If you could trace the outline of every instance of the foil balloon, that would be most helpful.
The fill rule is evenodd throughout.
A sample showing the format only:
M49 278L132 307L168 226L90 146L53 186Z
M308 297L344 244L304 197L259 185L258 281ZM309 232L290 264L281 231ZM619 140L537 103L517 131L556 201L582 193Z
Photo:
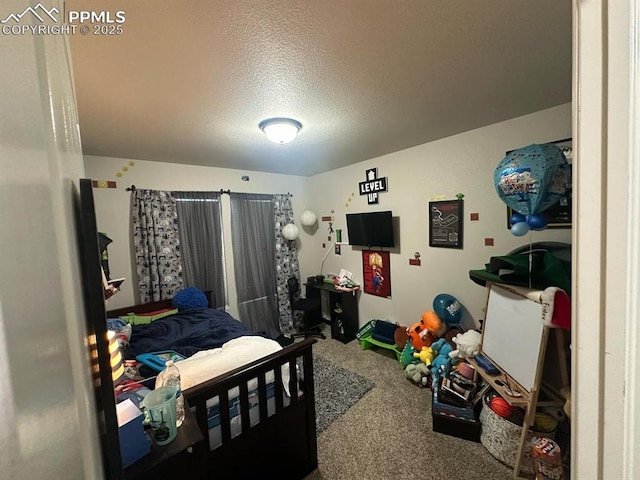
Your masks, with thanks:
M570 186L570 168L562 150L553 144L533 144L510 152L497 166L494 173L494 184L499 197L516 212L526 216L537 214L552 206L565 196Z

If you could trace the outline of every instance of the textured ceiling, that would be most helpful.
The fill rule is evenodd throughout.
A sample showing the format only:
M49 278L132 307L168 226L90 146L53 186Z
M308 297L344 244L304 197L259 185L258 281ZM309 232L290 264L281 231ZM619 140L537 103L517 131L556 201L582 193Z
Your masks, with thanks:
M108 1L104 6L127 13L122 35L70 35L70 40L84 154L234 168L249 171L312 175L571 101L571 2L567 0L538 0L531 2L511 0L192 0L185 2L164 0ZM289 116L301 121L304 127L294 142L279 146L268 141L257 125L262 119L275 116ZM85 0L67 0L66 9L82 9Z

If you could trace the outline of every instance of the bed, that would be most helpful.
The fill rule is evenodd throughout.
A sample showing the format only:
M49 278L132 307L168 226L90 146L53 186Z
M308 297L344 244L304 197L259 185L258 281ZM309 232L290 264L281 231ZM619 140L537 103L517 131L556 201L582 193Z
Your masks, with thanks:
M224 312L219 318L207 308L207 312L180 312L153 321L148 328L134 326L129 348L124 349L125 357L131 358L138 354L170 349L189 357L183 364L183 393L205 440L196 447L199 454L192 458L206 458L205 466L185 464L183 472L205 471L207 478L244 478L250 475L270 475L276 478L303 478L317 467L317 449L312 347L316 340L309 338L286 347L273 348L258 332L248 332L235 320L230 324ZM171 300L110 310L106 313L108 318L124 317L131 313L139 315L158 312L171 308ZM197 345L185 340L179 328L193 323L206 325L204 329L223 330L222 334L208 336L196 333ZM198 376L193 375L188 363L198 364ZM255 349L253 357L246 356L247 349ZM153 342L154 334L160 336L158 344ZM203 376L203 365L210 376ZM219 358L228 359L220 365Z

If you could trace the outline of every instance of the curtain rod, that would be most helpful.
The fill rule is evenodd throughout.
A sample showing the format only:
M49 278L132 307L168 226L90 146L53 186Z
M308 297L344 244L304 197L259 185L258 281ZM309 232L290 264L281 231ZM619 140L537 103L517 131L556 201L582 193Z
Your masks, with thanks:
M233 193L229 190L226 190L220 189L220 193L223 194L230 194ZM289 192L287 192L287 196L288 195L292 197L294 195Z
M219 193L222 194L231 194L231 192L229 189L225 190L224 189L220 189ZM131 186L126 188L125 190L128 191L136 191L136 189L135 185L132 184ZM287 192L288 195L293 196L290 192Z

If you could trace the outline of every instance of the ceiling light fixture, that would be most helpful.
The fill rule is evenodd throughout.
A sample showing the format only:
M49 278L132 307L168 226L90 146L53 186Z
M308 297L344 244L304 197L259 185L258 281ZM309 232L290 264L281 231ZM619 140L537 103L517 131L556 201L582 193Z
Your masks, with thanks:
M302 127L302 124L296 120L288 118L271 118L260 122L259 127L266 135L268 139L275 143L282 144L291 142L296 136Z

